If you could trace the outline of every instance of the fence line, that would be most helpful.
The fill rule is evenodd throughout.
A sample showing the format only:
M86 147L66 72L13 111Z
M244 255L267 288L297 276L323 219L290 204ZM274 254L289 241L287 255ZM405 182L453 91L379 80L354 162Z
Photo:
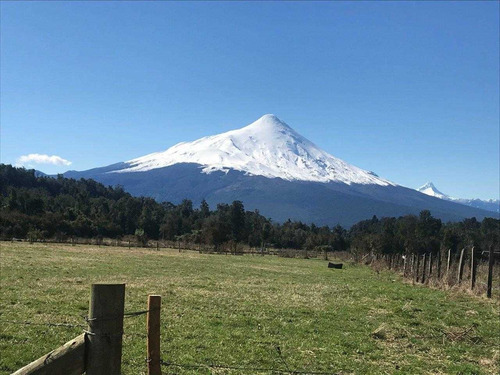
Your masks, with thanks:
M401 273L404 278L408 278L414 284L418 283L446 288L456 286L464 288L477 293L478 291L485 292L488 298L492 298L493 281L494 275L500 276L499 272L494 272L495 258L500 259L500 251L494 251L493 246L490 246L489 250L479 253L474 247L470 247L470 251L465 248L462 249L453 257L450 248L445 252L439 251L434 254L430 252L418 254L388 254L380 256L376 254L369 253L362 257L358 255L355 260L373 267L384 267L390 270ZM446 269L443 271L440 266L443 264L442 256L445 256ZM467 287L464 278L470 280ZM479 282L479 276L483 276L482 282ZM437 263L436 269L432 268ZM484 254L488 255L486 260Z

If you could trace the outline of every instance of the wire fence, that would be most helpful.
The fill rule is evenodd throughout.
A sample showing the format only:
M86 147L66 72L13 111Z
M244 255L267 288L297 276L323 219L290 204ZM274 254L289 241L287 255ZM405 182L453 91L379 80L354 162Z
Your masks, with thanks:
M232 365L216 363L182 363L160 360L161 366L171 370L176 369L191 370L214 369L236 371L240 373L257 373L280 374L291 374L302 375L306 374L315 375L335 375L337 373L312 370L305 370L291 369L288 365L282 354L280 347L276 345L275 350L281 363L284 368L260 367L254 367L246 365L232 364ZM0 319L0 324L4 323L17 325L54 327L76 329L81 329L85 334L94 335L96 334L86 330L93 322L136 317L144 315L150 312L161 310L159 309L145 310L126 312L122 315L118 315L96 318L90 318L87 316L81 316L88 324L78 324L63 322L36 322L25 320L16 320ZM127 333L121 332L116 335L122 335L126 337L147 339L147 335L139 333ZM170 374L175 375L176 371Z

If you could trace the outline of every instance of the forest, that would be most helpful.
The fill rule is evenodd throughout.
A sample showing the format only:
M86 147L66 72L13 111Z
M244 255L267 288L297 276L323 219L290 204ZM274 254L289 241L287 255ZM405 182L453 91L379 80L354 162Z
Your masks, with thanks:
M235 201L230 204L221 203L211 209L204 199L198 207L194 207L193 202L185 199L178 205L168 202L159 202L147 197L134 197L118 186L105 186L91 179L68 179L60 175L56 177L38 176L36 171L0 164L0 239L18 238L66 240L71 237L94 238L121 238L132 235L145 244L148 240L179 240L212 246L216 249L228 244L245 244L251 247L264 247L334 251L369 252L385 254L420 253L436 253L442 248L451 249L453 253L466 246L474 246L480 250L486 250L491 246L498 247L500 234L500 220L488 217L481 222L472 217L459 222L444 223L425 209L419 216L409 215L398 217L373 218L359 222L348 229L339 226L320 226L289 220L283 223L277 223L255 211L247 211L241 201Z

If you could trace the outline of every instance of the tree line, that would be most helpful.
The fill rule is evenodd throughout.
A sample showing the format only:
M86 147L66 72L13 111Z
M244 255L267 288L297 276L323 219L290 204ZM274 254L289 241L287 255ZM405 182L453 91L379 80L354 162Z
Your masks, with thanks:
M339 225L329 227L289 220L283 223L277 223L255 211L247 211L241 201L235 201L230 204L220 203L212 210L204 199L197 208L187 198L177 205L169 202L158 202L151 198L132 196L119 186L114 187L106 186L90 179L68 179L60 175L55 178L37 175L35 171L0 163L0 237L5 239L14 238L52 238L64 240L72 237L95 238L122 238L126 236L134 236L144 243L148 240L179 240L210 245L217 249L224 245L241 243L253 247L271 246L275 248L283 248L336 251L369 252L388 254L437 252L442 246L455 252L467 245L485 248L499 245L500 219L487 218L480 222L473 218L453 223L443 223L428 211L422 211L419 216L408 215L397 218L374 218L359 222L347 230Z

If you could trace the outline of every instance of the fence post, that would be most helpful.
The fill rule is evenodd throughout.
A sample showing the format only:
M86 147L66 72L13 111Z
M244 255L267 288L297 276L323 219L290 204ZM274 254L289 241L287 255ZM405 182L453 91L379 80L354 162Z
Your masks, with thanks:
M451 265L451 247L450 249L448 249L447 263L446 274L447 279L448 277Z
M427 254L424 253L423 256L422 276L421 283L424 284L426 280L426 270L427 258Z
M406 277L407 271L407 265L408 261L407 260L408 256L407 252L404 256L403 261L403 277Z
M430 282L432 274L433 262L432 252L430 252L429 255L428 266L429 264L428 271L428 281Z
M437 279L438 281L441 277L441 252L442 251L438 250L437 257Z
M462 280L463 275L464 263L464 257L465 249L464 247L461 251L459 261L458 267L458 271L457 280L458 284L460 284Z
M418 253L416 256L416 265L414 271L415 271L414 276L414 278L415 282L419 282L419 275L420 257Z
M474 290L476 282L476 277L477 269L476 267L477 263L475 259L475 250L474 245L471 250L471 261L470 265L471 269L470 284L470 289L471 291Z
M60 347L43 356L13 373L12 375L34 375L55 374L76 375L80 375L85 372L85 334L81 334Z
M91 289L91 295L88 321L89 327L89 331L87 335L87 375L121 375L122 342L125 290L125 284L92 284Z
M147 325L147 355L148 375L161 375L160 343L160 318L161 296L157 295L148 295L148 302Z
M488 271L487 290L487 297L490 298L492 297L492 283L493 273L494 257L493 246L490 246L489 253Z

